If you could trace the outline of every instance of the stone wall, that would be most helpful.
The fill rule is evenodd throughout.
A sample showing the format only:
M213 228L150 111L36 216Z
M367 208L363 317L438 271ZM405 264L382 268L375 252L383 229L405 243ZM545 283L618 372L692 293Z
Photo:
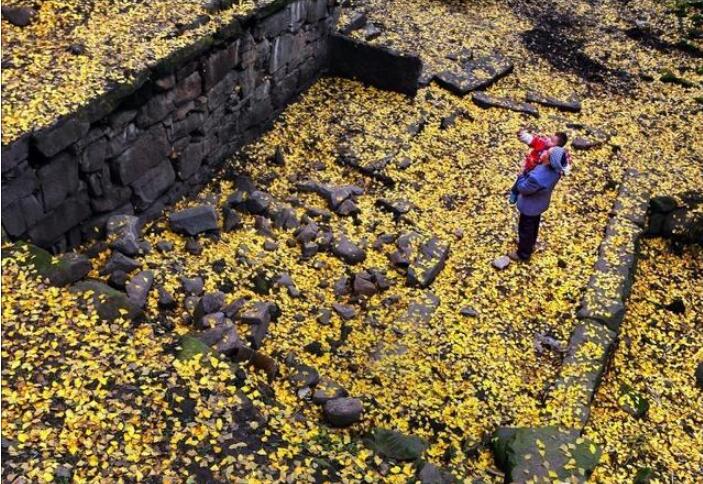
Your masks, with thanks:
M54 251L62 251L100 235L109 216L119 213L135 213L146 219L157 216L164 207L203 186L219 163L242 146L260 135L291 100L316 79L328 61L328 38L339 14L334 0L278 0L244 18L239 18L213 35L205 37L138 75L132 84L117 86L77 112L40 131L30 133L2 148L2 216L3 238L26 239Z

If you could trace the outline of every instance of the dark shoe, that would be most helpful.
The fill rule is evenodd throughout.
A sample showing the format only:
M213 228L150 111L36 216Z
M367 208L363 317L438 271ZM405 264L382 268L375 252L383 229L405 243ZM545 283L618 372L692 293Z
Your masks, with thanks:
M520 262L529 260L529 256L528 258L524 258L520 256L517 252L518 251L511 251L513 252L509 252L507 255L511 260Z

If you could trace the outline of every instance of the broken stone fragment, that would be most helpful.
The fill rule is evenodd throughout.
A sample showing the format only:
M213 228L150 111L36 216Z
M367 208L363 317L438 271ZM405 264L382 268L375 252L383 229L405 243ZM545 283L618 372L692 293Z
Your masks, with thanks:
M320 379L318 371L314 368L310 366L302 364L297 364L294 371L289 377L288 380L295 389L298 390L305 387L314 387Z
M201 297L197 304L193 313L193 320L196 325L201 325L203 318L207 315L220 311L224 304L225 297L221 290L207 293Z
M242 219L239 213L229 207L223 207L223 231L228 232L242 228L243 224Z
M485 108L500 108L522 113L537 117L539 116L538 110L534 105L527 103L517 101L507 98L491 96L483 92L475 92L472 96L473 102L480 107Z
M202 244L198 240L194 238L189 238L186 242L184 247L187 252L192 255L198 256L202 254L203 250Z
M187 278L189 277L181 277L181 284L183 289L186 294L198 296L203 293L204 283L202 277Z
M225 320L220 324L195 334L195 336L208 346L218 353L228 354L232 352L243 345L240 340L235 326L230 320Z
M353 319L356 315L356 311L354 307L347 305L339 303L333 303L333 309L344 321Z
M466 63L463 71L459 72L445 71L435 75L434 79L443 87L458 95L462 96L472 91L480 89L484 89L511 72L513 68L513 64L506 58L499 53L495 53Z
M347 396L348 394L344 388L335 381L328 377L322 376L319 380L312 395L312 401L316 404L323 405L329 401Z
M496 430L491 441L496 463L505 474L506 482L541 482L550 481L568 482L572 481L583 482L589 478L600 459L601 449L589 440L580 436L580 429L569 429L547 426L548 427L520 428L501 427ZM535 460L534 456L542 456Z
M376 205L382 209L389 212L393 214L396 219L402 215L407 213L412 209L412 205L409 201L401 199L395 200L391 200L383 198L377 200Z
M381 428L375 428L373 431L373 438L369 443L374 450L383 456L392 459L400 461L413 461L421 458L428 446L427 442L422 438L412 435L407 435L397 431Z
M348 24L339 29L341 33L347 35L352 32L359 29L363 28L367 23L367 17L365 13L361 12L355 12L351 14Z
M34 9L29 7L13 6L8 6L2 5L1 10L2 18L6 20L13 25L19 27L25 27L31 23L36 13Z
M159 286L157 289L158 293L158 301L157 303L159 308L169 310L174 309L177 305L176 301L170 293L163 287Z
M128 297L138 305L141 307L145 306L149 292L153 284L154 278L154 273L149 270L145 270L138 273L127 282L125 287Z
M267 333L268 327L271 321L277 318L279 312L278 308L274 303L268 302L256 302L248 309L243 312L240 316L240 320L245 323L252 325L250 340L253 348L256 349L260 348L263 339Z
M170 241L164 239L157 241L156 246L157 250L162 253L167 253L172 251L173 249L173 243Z
M186 209L173 213L169 217L169 224L171 229L175 232L194 236L203 232L212 231L217 229L217 216L214 207L207 205L201 205Z
M116 270L109 274L108 281L107 281L110 286L116 289L121 290L125 290L126 284L129 279L129 275L125 272L121 270Z
M141 307L131 300L123 293L114 289L103 283L95 280L85 280L76 283L70 287L70 292L81 293L89 293L92 297L92 302L100 318L104 320L111 321L121 318L125 320L131 320L140 319L143 315Z
M506 268L510 265L511 261L511 259L506 255L496 258L492 263L493 267L499 270L502 270Z
M360 399L344 397L327 401L324 405L323 410L323 414L326 422L334 427L347 427L361 420L361 415L363 411L363 405Z
M266 214L273 201L272 196L260 190L255 190L249 194L249 196L244 205L246 210L250 213L256 215L262 215Z
M478 317L478 311L472 307L468 306L467 306L460 308L460 314L465 317Z
M378 289L374 283L372 275L366 271L362 271L354 275L352 286L353 291L355 295L365 296L369 297L372 296L378 292Z
M126 256L119 252L114 252L100 272L101 275L108 275L116 270L120 270L126 273L129 273L140 267L140 263L133 259Z
M418 470L417 477L420 484L453 484L459 482L451 473L428 462L427 462Z
M533 91L527 91L526 100L529 103L534 103L558 109L562 111L571 112L581 112L581 104L579 100L572 96L570 99L562 100L546 95Z
M596 148L602 145L604 142L603 140L595 139L589 139L582 137L576 137L571 141L571 146L576 150L588 150Z
M370 41L380 36L382 33L381 29L373 23L368 23L362 28L362 33L366 41Z
M424 288L428 287L434 280L444 267L449 254L449 244L445 244L436 237L432 237L420 244L417 254L408 267L407 274L407 281L409 285Z
M92 264L89 258L84 255L73 253L67 253L57 258L55 263L50 266L48 277L52 285L61 287L69 285L82 279L92 270Z
M366 255L363 249L356 245L343 234L336 238L332 248L333 254L349 264L357 264L363 262L365 259Z
M114 215L109 218L106 224L106 233L107 239L111 242L110 246L114 249L128 256L133 256L138 254L142 251L139 242L141 225L138 217L130 215Z

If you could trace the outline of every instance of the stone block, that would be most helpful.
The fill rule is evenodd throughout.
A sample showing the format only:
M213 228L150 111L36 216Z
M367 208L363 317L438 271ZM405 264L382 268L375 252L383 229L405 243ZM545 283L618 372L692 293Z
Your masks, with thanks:
M307 10L308 2L305 0L301 0L296 2L290 3L286 8L288 11L290 20L288 26L288 30L294 33L301 29L306 20L307 14Z
M239 61L239 47L240 41L238 40L225 48L212 54L204 61L203 74L204 89L208 91L227 75L228 72L235 68Z
M104 190L103 194L99 197L93 197L90 201L93 211L97 213L111 212L116 210L121 207L130 200L132 193L132 189L128 187L109 185Z
M91 214L90 205L86 196L79 195L70 198L66 200L52 212L48 214L33 227L29 229L28 234L31 240L41 247L49 247L59 238L70 229L87 219Z
M66 151L51 159L48 164L41 167L37 172L41 189L45 212L51 211L64 201L68 196L76 191L78 187L78 161Z
M307 0L307 9L306 22L313 24L326 17L327 15L327 0Z
M130 184L156 165L168 155L169 149L164 128L161 127L158 129L150 131L142 135L135 143L116 158L113 165L118 179L122 184L126 185Z
M71 117L56 124L56 125L41 131L34 134L34 144L41 154L48 158L57 154L75 142L87 133L90 127L88 122L80 120L76 117Z
M117 156L124 152L138 137L141 133L135 124L132 123L119 130L115 133L108 137L108 143L106 155L108 158Z
M2 188L2 195L1 199L3 208L33 193L39 186L39 181L34 172L28 166L18 174L16 178L7 180L3 179Z
M27 159L28 155L29 140L29 136L26 135L19 138L7 145L2 145L1 156L0 155L2 170L1 170L3 174L8 171L16 167L21 162Z
M179 178L183 180L188 179L197 172L208 152L208 143L204 140L190 143L181 153L176 163Z
M181 121L174 122L172 126L168 130L169 139L173 141L195 132L200 132L201 134L206 121L206 115L201 112L192 112Z
M293 36L289 34L282 34L273 40L270 57L270 60L268 72L271 74L286 66L292 56L294 43L293 40Z
M198 97L202 92L202 83L200 74L197 71L190 74L177 84L173 91L174 95L174 102L176 106L180 106Z
M153 125L158 122L163 120L170 113L175 110L175 91L169 91L162 94L158 94L154 96L141 107L136 118L136 125L141 128L145 128Z
M108 149L108 141L106 137L101 137L92 143L86 146L80 154L79 159L80 170L83 172L92 172L101 170L104 165Z
M158 198L162 194L175 182L175 173L171 164L168 159L163 159L157 166L153 167L132 183L133 192L132 199L133 204L136 210L140 211L144 210L154 203Z

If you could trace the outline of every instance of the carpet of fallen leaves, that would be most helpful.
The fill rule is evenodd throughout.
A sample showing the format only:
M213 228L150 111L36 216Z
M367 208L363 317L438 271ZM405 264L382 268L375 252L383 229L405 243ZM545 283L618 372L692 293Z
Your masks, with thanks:
M703 358L703 332L701 328L701 305L703 301L703 255L700 248L687 248L683 255L673 255L663 240L646 241L641 251L637 280L628 304L628 312L622 327L618 349L596 397L586 434L603 446L604 458L593 479L611 479L621 482L632 481L639 471L643 475L648 468L657 478L681 481L700 479L703 468L703 392L695 386L695 367ZM638 419L624 411L621 399L623 385L627 385L645 398L650 406L645 417ZM683 314L666 308L677 300L683 301Z
M450 468L458 477L500 481L484 439L498 425L539 425L544 392L558 371L560 357L555 353L536 354L533 337L542 332L566 343L624 170L633 166L655 182L658 194L701 188L700 89L658 82L660 70L673 69L700 84L694 59L676 50L660 51L623 35L620 2L558 2L539 5L572 18L582 56L566 60L528 48L523 36L545 18L531 3L372 1L369 16L380 23L396 49L419 50L425 61L443 68L444 56L463 46L481 54L497 48L516 63L515 72L490 89L490 93L522 99L527 88L563 97L574 92L583 99L583 113L566 115L543 107L539 120L503 110L484 110L431 84L413 99L336 79L322 79L284 113L271 132L230 163L282 201L295 196L299 216L309 207L326 208L320 196L295 192L295 182L305 177L333 184L355 183L364 187L358 220L333 216L330 226L367 246L365 266L383 268L394 284L389 291L372 297L350 322L333 315L329 326L317 322L318 311L336 301L331 285L354 270L327 253L302 262L299 248L285 244L291 234L274 229L278 248L267 252L250 216L242 230L223 234L219 240L200 238L204 253L194 258L185 251L185 239L170 232L164 219L154 223L145 236L153 244L166 238L176 245L167 255L154 251L141 260L156 272L156 283L178 295L179 308L170 313L157 310L155 290L148 301L148 323L136 326L126 323L103 324L66 291L47 288L9 260L3 267L3 438L18 442L4 471L33 479L52 478L61 464L83 480L155 475L276 478L404 482L415 473L413 465L385 461L362 444L362 436L378 425L418 435L430 441L427 460ZM267 386L260 374L247 369L243 380L233 381L229 368L216 361L202 367L175 362L170 349L190 328L183 324L184 298L178 291L180 275L204 276L207 292L228 284L227 302L243 297L276 300L283 316L270 329L261 351L282 361L290 352L364 401L363 422L343 431L322 425L319 409L297 397L284 375ZM686 410L659 376L662 404L654 407L657 421L632 423L613 406L617 384L646 385L636 376L658 367L629 357L621 344L614 371L599 394L590 435L610 451L624 448L598 471L602 481L616 481L645 464L676 480L687 480L693 470L674 451L652 455L665 441L700 449L701 429L663 424L687 412L700 412L700 397L690 392ZM539 235L544 247L532 260L497 273L490 261L512 248L517 214L504 201L524 149L514 135L524 125L549 133L569 123L583 124L610 133L609 141L597 149L575 153L575 172L558 186ZM405 287L403 276L389 267L385 251L370 247L379 234L404 232L414 227L452 243L449 262L430 289L442 302L430 323L405 323L398 318L423 291ZM625 335L647 334L649 321L666 317L646 299L650 284L674 266L671 290L685 292L691 311L674 324L689 328L696 319L702 261L700 251L677 259L653 243L644 254L667 262L643 264L635 292L635 310L625 324ZM253 291L252 277L259 269L271 275L286 270L305 297L291 299L282 287L263 297ZM384 172L396 182L390 189L337 162L341 150L354 153L364 165L390 156ZM197 198L180 204L222 203L234 188L225 177L212 182ZM378 197L409 200L414 208L398 222L375 206ZM649 457L622 468L632 449L624 440L641 435L652 443ZM690 353L667 354L673 385L687 377ZM660 5L638 2L645 14L628 11L663 28L668 20ZM277 146L285 152L285 166L269 163ZM440 130L441 118L459 113L452 127ZM427 126L416 136L407 130L423 118ZM469 305L478 311L476 319L462 316L459 311ZM315 341L322 346L317 355L303 349ZM93 261L97 270L109 255L106 251Z
M135 74L203 36L213 32L236 16L245 14L262 2L243 0L235 3L233 7L211 14L204 7L204 2L193 1L161 0L150 2L127 0L89 2L82 0L44 0L38 3L34 20L26 27L16 27L3 19L2 87L3 143L10 142L22 134L51 124L59 117L73 111L118 84L127 84L134 79ZM5 5L26 5L33 2L5 2Z

